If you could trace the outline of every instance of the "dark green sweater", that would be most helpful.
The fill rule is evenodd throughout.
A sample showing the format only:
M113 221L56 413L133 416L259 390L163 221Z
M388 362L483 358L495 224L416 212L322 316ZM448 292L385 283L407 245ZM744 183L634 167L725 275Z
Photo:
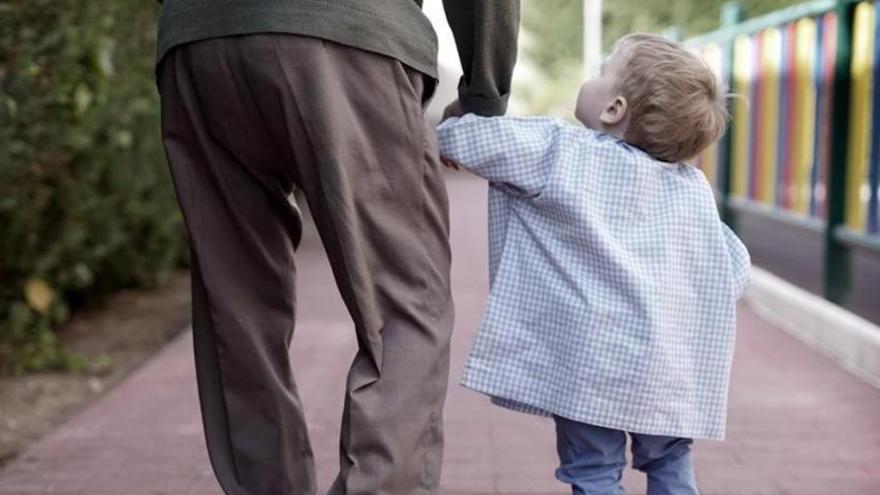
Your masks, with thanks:
M321 38L396 58L405 64L437 79L437 39L431 24L421 11L422 0L164 0L158 22L157 63L176 45L208 38L244 34L271 32L288 33ZM465 110L483 115L499 115L505 113L516 52L520 5L520 0L443 0L448 20L454 34L464 73L459 85L459 98Z

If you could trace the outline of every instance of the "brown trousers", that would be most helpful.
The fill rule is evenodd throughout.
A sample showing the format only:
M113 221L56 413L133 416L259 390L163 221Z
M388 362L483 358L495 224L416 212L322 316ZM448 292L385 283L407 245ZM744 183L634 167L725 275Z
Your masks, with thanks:
M261 34L207 40L177 47L162 62L159 75L163 138L178 198L192 243L193 325L198 386L209 455L220 485L230 495L275 495L312 494L316 491L314 464L302 408L290 367L288 350L295 322L295 249L301 234L301 218L291 199L294 187L303 191L333 269L335 280L355 324L359 347L348 376L340 443L340 471L330 494L437 494L442 456L442 409L447 383L452 311L449 276L448 203L434 134L424 117L425 76L391 58L313 38L279 34Z

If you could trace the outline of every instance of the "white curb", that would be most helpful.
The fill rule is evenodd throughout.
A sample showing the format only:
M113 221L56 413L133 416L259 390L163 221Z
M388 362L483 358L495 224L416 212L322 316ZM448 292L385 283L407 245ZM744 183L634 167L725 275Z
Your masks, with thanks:
M880 327L835 304L802 289L762 269L752 266L751 284L745 296L746 301L759 316L795 337L858 377L880 389Z

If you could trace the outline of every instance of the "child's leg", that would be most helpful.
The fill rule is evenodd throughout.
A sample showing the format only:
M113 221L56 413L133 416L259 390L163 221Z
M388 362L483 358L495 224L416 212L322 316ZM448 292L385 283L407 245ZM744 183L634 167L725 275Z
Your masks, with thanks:
M572 485L572 495L620 495L624 493L620 483L622 471L626 464L625 453L626 434L621 431L598 427L558 417L555 417L557 437L557 449L560 459L560 466L556 471L556 476L559 481Z
M633 467L646 473L648 478L647 495L697 495L698 491L690 455L692 439L638 434L631 434L632 441Z

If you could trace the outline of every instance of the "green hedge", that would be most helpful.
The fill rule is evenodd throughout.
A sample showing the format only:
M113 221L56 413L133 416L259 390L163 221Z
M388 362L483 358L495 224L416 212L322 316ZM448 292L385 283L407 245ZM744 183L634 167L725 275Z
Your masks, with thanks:
M77 308L99 302L103 296L122 288L157 285L183 260L186 244L158 133L158 105L153 77L154 28L157 4L149 0L0 0L0 373L72 366L76 362L59 347L53 332Z

